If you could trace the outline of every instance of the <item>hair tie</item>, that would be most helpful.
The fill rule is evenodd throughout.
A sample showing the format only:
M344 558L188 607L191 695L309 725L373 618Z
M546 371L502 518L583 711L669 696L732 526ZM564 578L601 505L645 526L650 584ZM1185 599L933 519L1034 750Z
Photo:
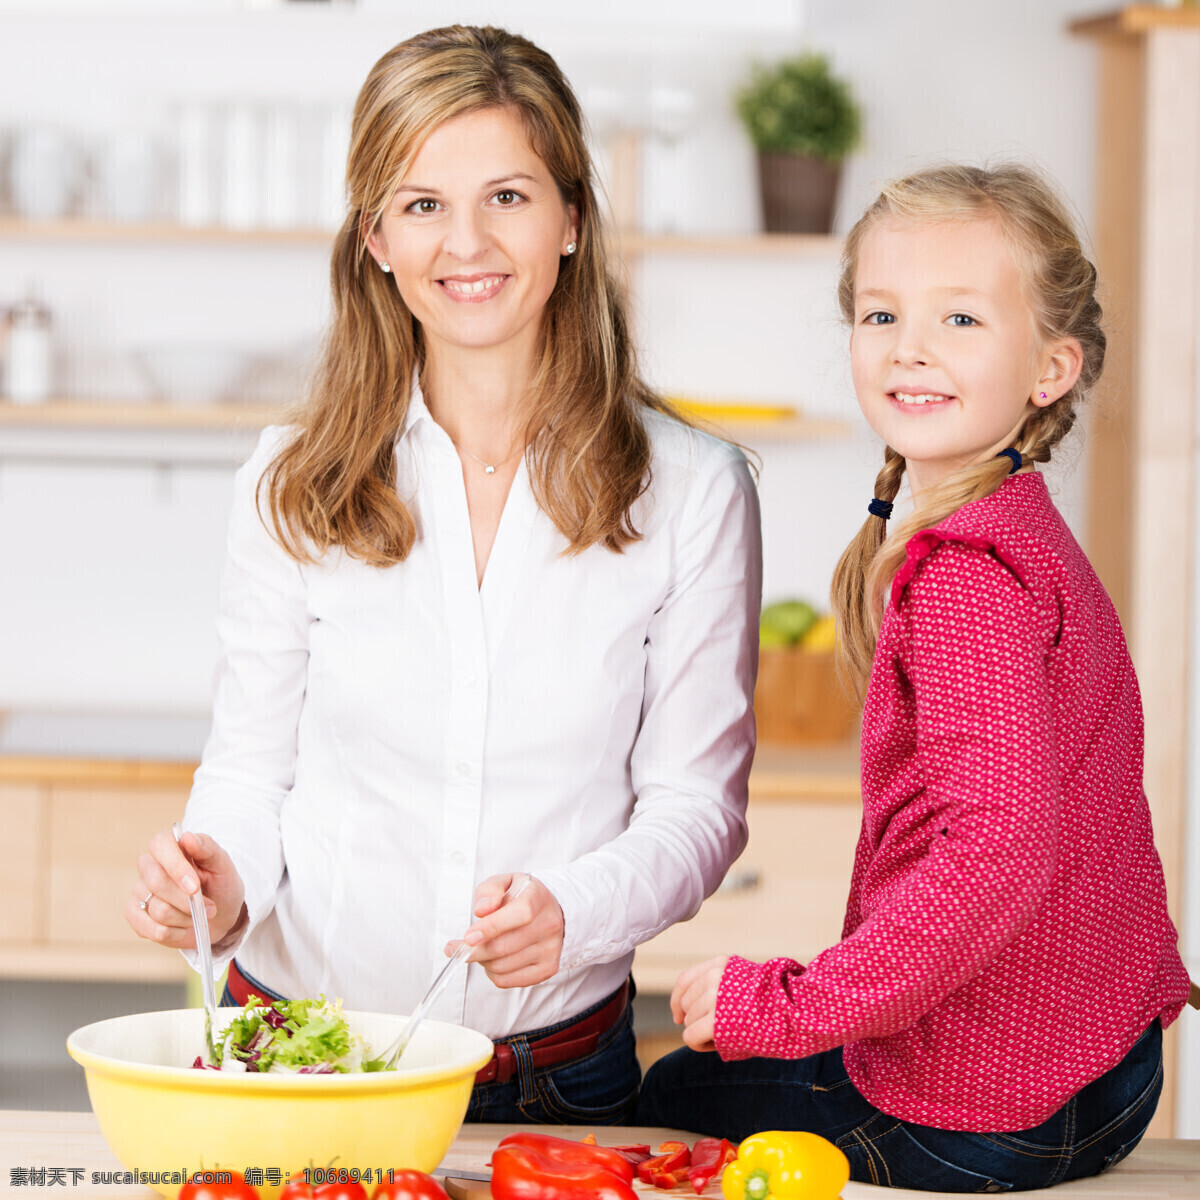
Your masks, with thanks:
M1015 448L1006 448L998 453L995 457L1007 457L1011 460L1012 465L1009 471L1009 475L1013 474L1021 468L1023 464L1021 454Z
M889 519L893 510L893 503L888 501L873 498L868 505L869 514L879 517L885 521Z

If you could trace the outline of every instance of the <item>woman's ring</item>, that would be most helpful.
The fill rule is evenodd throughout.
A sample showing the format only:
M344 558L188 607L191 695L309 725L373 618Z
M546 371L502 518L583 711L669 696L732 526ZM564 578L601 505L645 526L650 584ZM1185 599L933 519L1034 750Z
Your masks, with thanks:
M147 911L148 903L153 897L153 891L147 893L144 899L140 901L138 908L143 912Z

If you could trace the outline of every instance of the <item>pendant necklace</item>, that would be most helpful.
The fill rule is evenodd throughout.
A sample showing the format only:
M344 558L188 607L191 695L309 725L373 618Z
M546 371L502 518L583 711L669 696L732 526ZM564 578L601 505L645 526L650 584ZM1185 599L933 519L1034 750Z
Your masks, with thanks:
M520 449L514 451L505 458L495 463L488 463L471 452L460 446L451 439L456 448L483 467L485 475L494 475L499 466L503 466L519 453L521 453Z

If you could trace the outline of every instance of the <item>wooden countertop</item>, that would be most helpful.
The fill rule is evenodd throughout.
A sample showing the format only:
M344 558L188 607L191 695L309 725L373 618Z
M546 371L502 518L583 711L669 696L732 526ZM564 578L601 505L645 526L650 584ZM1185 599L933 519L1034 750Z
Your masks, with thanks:
M751 801L789 800L799 798L828 799L850 802L859 801L858 746L850 742L836 745L785 746L762 743L758 748L750 781ZM50 785L122 787L189 787L197 764L193 761L162 761L133 759L11 754L0 754L0 783L26 783Z
M136 1186L91 1184L91 1172L121 1170L102 1138L93 1114L73 1112L0 1111L0 1169L6 1189L16 1192L10 1183L13 1168L67 1168L66 1185L60 1185L62 1196L85 1195L91 1200L154 1200L158 1193ZM1152 1197L1156 1200L1193 1200L1200 1188L1200 1141L1146 1140L1130 1156L1103 1176L1059 1185L1053 1195L1064 1200L1098 1200L1109 1197ZM497 1125L465 1125L442 1165L463 1170L482 1170L498 1140L516 1127ZM593 1131L601 1142L658 1142L676 1133L666 1129L557 1127L553 1131L567 1137L579 1137ZM884 1189L852 1182L842 1191L843 1200L929 1200L929 1193L898 1189ZM70 1168L83 1168L84 1176L78 1185L71 1184ZM50 1187L26 1187L26 1196L45 1195ZM704 1195L718 1196L720 1190L712 1183ZM638 1187L649 1195L663 1196L661 1190Z

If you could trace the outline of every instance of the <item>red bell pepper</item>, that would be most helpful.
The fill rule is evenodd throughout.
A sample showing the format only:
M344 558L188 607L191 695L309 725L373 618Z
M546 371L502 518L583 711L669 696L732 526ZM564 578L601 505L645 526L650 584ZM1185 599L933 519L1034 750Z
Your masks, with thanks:
M528 1132L518 1132L503 1139L491 1159L493 1200L637 1200L632 1187L633 1167L624 1157L609 1148Z
M685 1142L665 1142L659 1145L659 1154L637 1164L636 1170L639 1179L643 1182L664 1189L673 1188L687 1178L687 1170L690 1165L691 1155Z
M701 1194L710 1181L721 1174L726 1166L737 1158L737 1147L725 1139L703 1138L696 1142L692 1149L690 1166L687 1172L687 1177L692 1184L697 1195Z

